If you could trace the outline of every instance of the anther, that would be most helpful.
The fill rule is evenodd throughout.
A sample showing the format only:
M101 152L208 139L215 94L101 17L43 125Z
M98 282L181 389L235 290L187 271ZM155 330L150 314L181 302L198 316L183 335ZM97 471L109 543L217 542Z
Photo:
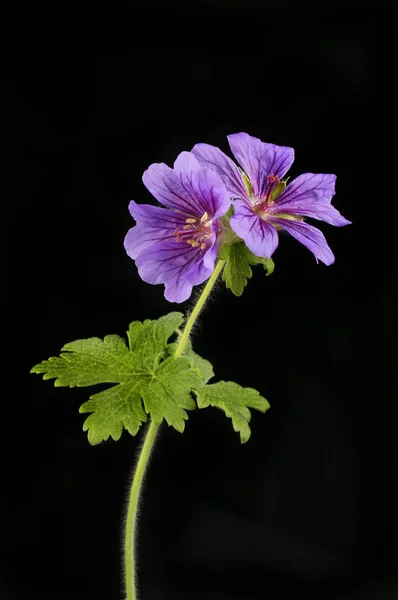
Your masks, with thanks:
M267 176L268 181L271 183L278 183L280 182L280 178L277 176L273 174L271 174Z
M208 217L208 213L206 211L202 216L200 220L202 222L200 223L205 223L207 221Z
M187 218L186 221L186 223L196 223L196 219L194 218ZM205 214L207 214L206 212Z

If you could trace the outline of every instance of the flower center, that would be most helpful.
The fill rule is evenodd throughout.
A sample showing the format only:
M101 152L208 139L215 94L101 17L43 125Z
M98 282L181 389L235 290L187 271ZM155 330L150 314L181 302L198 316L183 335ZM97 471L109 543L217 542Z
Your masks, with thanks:
M196 218L187 218L185 222L186 222L182 229L178 227L175 229L174 234L177 242L184 242L190 245L194 248L200 247L202 251L207 248L208 241L212 234L212 219L209 219L208 213L206 211L200 219Z
M264 195L255 202L254 207L255 212L261 214L265 212L274 205L275 201L272 197L278 184L280 183L280 178L276 175L270 173L267 177L268 185Z

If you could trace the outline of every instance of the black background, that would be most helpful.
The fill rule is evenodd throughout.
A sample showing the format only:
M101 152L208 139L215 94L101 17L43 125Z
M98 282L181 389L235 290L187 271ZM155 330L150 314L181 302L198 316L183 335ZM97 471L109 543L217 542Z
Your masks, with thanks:
M253 414L251 440L243 446L223 413L210 409L191 414L183 436L163 425L145 483L138 537L139 583L142 600L283 599L301 595L309 600L394 599L398 594L396 523L396 428L393 383L397 334L394 225L396 200L392 186L390 126L383 43L388 31L389 11L384 4L277 2L220 2L147 4L128 16L118 15L115 28L92 24L76 37L59 16L49 35L45 27L15 44L5 89L10 105L6 118L10 133L6 161L10 218L5 224L10 267L5 326L13 356L3 375L13 374L14 381L3 389L3 495L0 577L0 599L117 599L123 596L121 569L122 522L132 468L141 441L124 434L120 441L89 447L78 410L91 391L60 389L27 372L33 365L58 352L64 343L79 338L125 332L130 321L158 317L172 310L188 310L193 304L169 305L163 297L163 287L143 284L123 247L124 236L133 223L127 209L130 199L147 203L153 200L141 181L142 172L153 162L172 164L178 153L201 141L229 150L225 135L243 130L268 142L295 147L296 159L289 175L318 171L338 174L334 205L354 224L343 229L319 224L336 256L334 266L317 265L309 250L284 235L275 254L276 272L267 279L258 266L241 299L219 286L201 318L193 339L196 350L215 364L216 377L256 388L272 403L267 415Z

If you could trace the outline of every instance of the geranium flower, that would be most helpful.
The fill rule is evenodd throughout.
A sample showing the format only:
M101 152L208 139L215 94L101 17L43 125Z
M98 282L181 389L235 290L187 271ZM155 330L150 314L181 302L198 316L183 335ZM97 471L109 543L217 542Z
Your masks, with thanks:
M200 165L192 153L182 152L175 161L173 169L162 163L152 164L143 175L143 183L156 199L167 208L130 202L129 209L137 224L126 235L124 245L127 253L136 263L140 277L148 284L165 284L165 296L168 301L180 303L188 299L191 294L193 286L203 283L214 271L220 227L217 219L226 213L230 206L230 198L220 177L213 171Z
M231 150L241 167L240 168L218 148L207 144L196 144L192 152L203 166L211 168L222 178L233 201L234 213L230 220L231 226L235 233L244 240L249 249L257 256L270 258L278 245L278 229L283 229L304 245L314 254L316 259L328 265L334 262L334 256L320 230L304 222L305 217L321 220L335 226L343 226L351 223L330 204L335 192L336 175L307 173L300 176L287 185L282 180L294 161L294 149L264 142L243 132L227 136Z

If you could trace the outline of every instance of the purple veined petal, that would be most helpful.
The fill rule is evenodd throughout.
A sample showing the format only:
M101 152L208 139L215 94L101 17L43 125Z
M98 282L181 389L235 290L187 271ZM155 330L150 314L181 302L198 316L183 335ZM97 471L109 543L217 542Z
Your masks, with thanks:
M201 168L201 164L197 159L192 152L182 151L178 156L174 163L173 167L176 174L178 177L182 173L187 173L199 170Z
M146 282L152 284L159 284L163 283L165 286L165 296L168 301L181 303L186 300L191 294L193 285L189 280L190 275L195 282L201 283L211 275L211 271L201 269L198 264L202 262L203 252L198 248L193 248L190 244L179 243L175 240L166 240L147 247L137 256L136 263L140 277Z
M163 163L154 163L145 171L142 178L144 183L147 188L156 199L166 207L176 210L181 211L190 216L201 217L204 211L195 197L190 194L183 186L178 175L169 167Z
M270 258L274 252L278 244L278 234L274 226L264 220L242 201L238 200L234 202L235 213L231 216L230 221L231 227L236 234L244 240L251 252L257 256Z
M218 248L218 244L216 241L216 233L214 231L211 244L208 249L204 254L203 258L203 262L204 266L212 272L214 271L216 259L217 259Z
M193 285L181 277L176 279L168 280L165 284L165 293L164 293L166 300L170 302L181 303L185 301L190 297L192 293Z
M335 193L335 186L336 176L331 174L318 174L306 173L293 180L277 198L275 203L270 210L270 214L278 214L283 213L301 216L307 216L315 219L324 221L335 226L343 226L352 223L341 215L339 211L330 204L331 200Z
M336 260L322 232L318 229L304 222L272 217L271 222L279 225L298 241L309 249L314 255L317 261L319 260L327 265L331 265Z
M294 162L294 149L289 147L279 146L272 144L263 142L259 139L251 136L246 133L242 132L227 136L228 141L232 152L249 178L253 188L254 195L260 198L265 195L269 184L267 177L272 174L279 177L281 179L286 173Z
M145 204L139 204L132 200L129 204L129 211L131 215L136 221L138 223L147 226L162 228L169 227L171 228L185 223L186 218L183 213L174 211L166 208Z
M190 153L182 152L176 161L176 172L163 163L152 164L145 172L143 176L143 182L156 199L167 207L184 212L184 214L200 218L206 213L211 217L220 213L225 214L229 207L229 203L227 193L220 178L214 173L208 169L204 169Z
M236 198L248 199L248 193L244 184L241 172L235 163L218 148L209 144L201 143L195 145L192 150L192 154L197 158L201 165L212 170L218 174L222 180L230 196Z
M135 260L142 250L151 245L160 241L173 238L175 229L180 226L181 230L186 223L186 217L182 214L162 207L158 207L144 204L138 204L131 200L129 208L131 214L138 224L129 230L124 241L124 246L128 255Z
M192 199L187 195L178 178L171 168L164 163L153 163L144 173L142 179L144 184L151 193L160 203L169 208L185 212L187 214L196 214L195 204L192 207Z
M185 152L178 157L180 171L178 176L183 187L192 199L196 199L201 218L206 212L210 218L215 218L223 216L227 212L230 207L231 202L225 186L223 182L217 173L208 168L201 166L195 157L191 153ZM190 171L189 167L190 163L193 167Z
M332 174L321 174L305 173L293 180L277 198L277 204L294 201L299 199L306 198L309 194L313 194L313 199L319 202L324 203L330 202L335 193L335 188L336 176Z
M214 263L212 268L208 268L205 263L204 259L195 264L192 270L183 277L187 282L194 286L199 285L208 279L211 275L214 269ZM205 255L210 253L208 251Z
M326 222L334 226L340 227L351 224L350 220L345 219L338 210L329 204L330 205L319 205L321 206L314 205L311 207L304 205L293 206L287 205L286 207L282 207L278 210L275 206L270 209L270 214L285 214L297 216L303 216Z

